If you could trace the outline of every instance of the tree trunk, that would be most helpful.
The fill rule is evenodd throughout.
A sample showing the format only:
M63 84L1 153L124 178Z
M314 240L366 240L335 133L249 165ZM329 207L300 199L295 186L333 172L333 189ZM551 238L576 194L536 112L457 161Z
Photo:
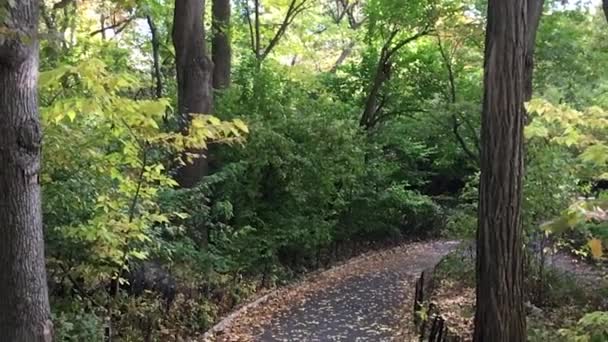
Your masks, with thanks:
M608 19L608 0L603 0L603 8L607 21Z
M0 43L0 336L2 341L52 341L52 330L46 279L39 174L40 170L41 132L37 99L38 49L37 38L39 3L32 0L23 0L12 2L0 2L3 16L0 20L0 28L9 32Z
M232 56L230 41L230 21L231 11L230 0L213 0L212 8L213 18L212 57L214 65L213 78L213 89L225 89L230 85L231 65L231 54Z
M525 100L528 101L532 98L533 90L533 80L534 58L536 42L536 37L544 4L544 0L527 0L527 25L526 36L525 75L526 79L525 86Z
M366 130L372 129L376 122L377 115L382 106L382 103L378 104L378 99L380 90L384 83L389 77L388 73L390 68L390 62L386 61L381 55L380 62L377 64L374 79L370 88L365 102L364 109L359 122L360 126Z
M341 53L340 55L332 67L329 72L332 73L336 73L337 69L344 63L346 59L350 56L355 45L355 41L353 40L348 43L348 45L343 48Z
M176 66L178 87L178 105L180 126L183 131L187 131L191 120L191 115L209 114L213 113L213 96L211 84L212 79L213 63L206 53L205 34L203 22L204 6L204 0L176 0L175 5L173 31L173 39L176 55ZM191 163L179 169L176 179L182 187L193 187L208 173L208 165L205 155L205 151L189 151L202 155Z
M428 34L430 30L428 26L417 33L407 38L394 42L394 40L399 33L399 30L393 30L381 49L373 80L365 101L364 109L359 122L360 126L365 130L370 130L380 122L382 118L380 112L385 103L385 99L380 99L380 91L384 84L390 77L392 66L392 56L405 46L410 43Z
M152 17L148 14L147 20L151 34L151 40L153 56L153 78L155 85L154 92L157 99L162 98L163 92L162 73L160 63L160 41L157 28L155 23Z
M524 263L521 216L523 164L523 133L525 112L524 103L526 96L526 44L527 0L490 0L488 6L488 20L486 34L484 92L481 139L482 147L480 162L481 169L477 241L477 307L476 312L474 342L515 342L526 341L526 320L523 302L523 267Z

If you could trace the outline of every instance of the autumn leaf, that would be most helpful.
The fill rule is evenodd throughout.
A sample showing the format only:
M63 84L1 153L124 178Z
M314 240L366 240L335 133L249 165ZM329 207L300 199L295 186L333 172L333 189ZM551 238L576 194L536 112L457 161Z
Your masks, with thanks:
M596 259L602 258L603 252L602 244L601 240L594 238L588 242L588 244L591 250L592 256Z

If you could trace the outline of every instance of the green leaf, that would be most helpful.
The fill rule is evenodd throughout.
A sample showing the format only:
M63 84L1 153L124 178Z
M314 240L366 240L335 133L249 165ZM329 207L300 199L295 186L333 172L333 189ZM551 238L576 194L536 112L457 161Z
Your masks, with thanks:
M601 144L598 144L587 147L581 155L581 159L586 162L590 162L595 164L599 166L605 166L608 161L608 146Z
M73 110L69 110L66 114L70 120L71 121L73 122L76 116L76 112Z
M131 251L129 254L135 258L140 260L144 260L147 259L148 255L146 252L138 251Z
M539 122L541 120L534 120L531 124L526 127L525 128L524 132L525 136L527 139L536 138L545 138L549 136L549 130L543 125Z

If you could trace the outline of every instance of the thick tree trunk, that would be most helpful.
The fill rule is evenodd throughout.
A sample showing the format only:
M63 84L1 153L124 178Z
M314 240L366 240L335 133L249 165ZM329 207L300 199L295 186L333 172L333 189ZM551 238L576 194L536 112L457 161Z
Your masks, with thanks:
M214 65L213 78L213 89L222 89L226 88L230 85L231 65L231 57L232 55L230 39L230 21L231 11L230 0L213 0L212 8L213 18L212 57Z
M39 3L32 0L23 0L12 2L0 2L4 14L0 19L0 28L11 33L0 38L0 337L1 341L52 341L52 334L46 277L39 177L40 163L41 134L37 98L38 52L37 31Z
M213 101L212 82L213 63L206 53L205 34L203 22L204 0L175 0L173 39L176 55L176 62L178 89L178 107L180 118L180 124L183 131L187 130L191 120L191 115L204 114L211 114L213 110ZM204 155L206 151L191 151L203 155L192 163L180 168L176 177L180 185L184 187L193 187L208 173L208 164Z
M480 162L481 169L479 215L477 238L477 306L475 318L474 342L515 342L526 341L526 325L523 301L523 255L521 213L523 164L523 133L525 112L524 103L526 96L526 48L527 0L490 0L488 7L488 21L486 35L484 94L481 141L482 147Z

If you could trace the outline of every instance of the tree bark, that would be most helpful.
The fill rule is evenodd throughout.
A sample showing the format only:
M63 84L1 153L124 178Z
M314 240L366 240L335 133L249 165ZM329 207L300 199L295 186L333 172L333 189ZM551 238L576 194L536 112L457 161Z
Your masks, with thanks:
M13 2L1 1L3 16L0 20L0 29L8 33L0 38L0 336L2 341L52 341L52 331L46 278L39 175L40 170L41 132L38 108L37 87L39 48L37 37L39 6L38 1L23 0Z
M602 6L607 20L608 20L608 0L603 0Z
M178 87L178 105L180 128L184 131L188 130L192 115L209 114L213 113L213 102L212 81L213 63L207 55L205 40L205 32L203 23L204 5L204 0L176 0L175 5L173 31L173 40L176 56L176 67ZM205 155L205 151L189 151L202 155L191 163L180 168L176 176L176 180L183 187L193 187L208 173L208 165Z
M157 28L155 23L152 17L148 14L147 20L151 34L151 40L153 56L153 78L155 85L155 97L158 99L162 98L163 94L163 90L162 73L160 63L160 41Z
M231 79L231 59L232 55L230 37L230 25L231 9L230 0L213 0L212 8L213 18L212 57L214 65L213 78L213 89L225 89L230 85Z
M525 68L526 66L525 75L526 79L525 86L525 100L528 101L532 98L533 90L533 81L534 59L536 41L536 37L544 4L544 0L527 0L527 14L526 43Z
M488 20L486 34L484 85L481 140L482 146L480 162L481 169L477 241L477 305L475 319L474 342L515 342L526 341L526 320L523 302L523 266L524 262L521 215L523 164L523 133L525 113L524 104L526 93L527 0L490 0L488 6Z

